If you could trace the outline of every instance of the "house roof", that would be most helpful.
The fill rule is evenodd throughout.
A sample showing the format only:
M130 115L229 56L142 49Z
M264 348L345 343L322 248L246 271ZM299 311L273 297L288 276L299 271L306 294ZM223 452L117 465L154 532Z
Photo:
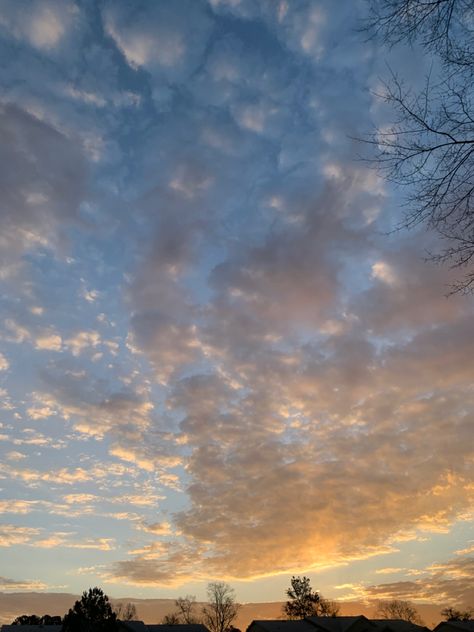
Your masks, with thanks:
M370 629L375 627L369 619L362 615L357 616L346 616L324 617L309 617L305 620L326 632L347 632L356 625L359 628Z
M257 620L252 622L247 629L247 632L251 632L254 626L263 632L317 632L316 628L323 632L348 632L354 627L366 630L376 630L376 626L361 614L360 616L336 617L309 617L305 619L295 620Z
M208 628L202 624L178 624L174 625L160 624L146 624L146 629L150 632L209 632Z
M264 632L315 632L314 627L312 624L305 620L253 620L247 628L247 632L249 632L254 626Z
M60 632L62 629L62 625L15 625L7 624L1 626L1 632Z
M364 615L354 616L316 617L311 617L301 620L257 620L252 622L247 629L247 632L430 632L427 627L396 619L368 619ZM461 628L449 632L474 632L474 626Z
M370 619L379 629L385 630L389 630L393 632L426 632L430 630L426 626L420 625L414 623L399 619Z
M164 624L145 624L141 621L118 621L120 630L130 632L210 632L203 624L181 624L169 626ZM21 625L3 625L0 632L61 632L63 625Z
M128 632L147 632L148 627L143 621L135 620L127 621L119 620L117 622L122 630L126 630Z
M457 630L460 632L474 632L474 619L463 621L444 621L440 623L434 628L434 632L442 630L444 626L449 626L453 630Z

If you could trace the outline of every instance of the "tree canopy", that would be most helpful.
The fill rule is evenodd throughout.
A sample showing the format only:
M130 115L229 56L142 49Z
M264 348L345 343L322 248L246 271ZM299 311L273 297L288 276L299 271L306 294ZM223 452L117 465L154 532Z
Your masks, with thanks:
M44 626L55 625L61 625L62 621L61 616L57 615L52 616L47 614L40 616L34 614L32 615L21 615L15 618L11 625L40 625Z
M312 590L309 577L305 577L293 576L290 581L290 587L285 591L289 599L283 606L283 613L289 619L301 619L312 616L337 616L340 607L334 602L325 599L316 592Z
M63 622L63 632L114 632L117 627L117 615L113 610L108 598L100 588L95 587L83 592L81 599L76 601L74 605L65 616Z

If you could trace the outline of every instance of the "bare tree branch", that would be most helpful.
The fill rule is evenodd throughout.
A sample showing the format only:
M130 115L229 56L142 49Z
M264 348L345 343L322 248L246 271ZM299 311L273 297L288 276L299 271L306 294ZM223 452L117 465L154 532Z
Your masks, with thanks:
M474 290L474 273L472 269L474 258L474 42L473 32L474 0L371 0L370 17L365 27L371 37L380 37L390 46L403 42L418 42L428 51L438 55L443 65L443 77L434 85L429 75L421 92L416 93L406 88L402 79L389 69L389 79L384 83L382 94L377 95L391 107L396 118L389 128L377 130L363 141L375 148L375 157L371 160L387 180L406 188L405 215L400 227L410 228L422 224L435 231L446 244L445 249L429 257L436 262L449 264L452 268L464 269L464 276L452 286L455 293Z
M236 603L233 589L227 584L223 582L213 582L208 585L207 593L208 595L208 604L202 609L203 619L203 623L208 627L211 632L228 632L236 616L240 606Z

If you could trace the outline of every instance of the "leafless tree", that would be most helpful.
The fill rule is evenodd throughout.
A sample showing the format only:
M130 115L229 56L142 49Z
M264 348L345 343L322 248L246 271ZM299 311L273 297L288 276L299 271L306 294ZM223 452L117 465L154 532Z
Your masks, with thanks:
M375 148L375 162L387 179L407 188L405 219L401 225L409 228L422 223L433 230L444 240L445 248L429 257L438 262L447 262L454 268L463 268L464 272L453 287L453 291L464 292L474 290L474 49L472 33L473 0L371 0L371 16L367 28L372 35L381 37L386 44L393 45L402 42L418 42L428 53L437 55L441 69L436 80L428 77L422 90L418 92L406 87L402 79L392 72L379 96L394 109L395 121L387 128L377 130L365 140Z
M369 10L369 17L365 25L365 30L370 34L380 37L390 45L406 42L413 43L417 41L421 43L423 47L439 55L443 63L469 68L471 73L474 60L474 50L472 38L472 0L371 0Z
M177 625L181 623L181 621L178 614L176 613L169 613L164 616L162 620L162 624L167 625Z
M224 582L214 582L209 584L207 589L208 603L202 610L203 622L211 632L227 632L236 616L240 606L236 603L234 591L229 585Z
M178 615L180 619L183 623L188 624L199 623L200 621L195 611L196 609L196 600L195 596L189 595L184 596L186 597L180 597L174 602L178 610Z
M136 620L137 616L136 606L130 602L124 603L126 602L120 602L114 606L114 611L116 614L118 620L129 621Z
M321 596L319 606L319 616L335 617L339 614L340 608L339 604L333 600L329 600Z
M379 602L377 609L377 614L383 619L399 619L421 625L423 623L416 609L409 601L400 600L383 601Z
M461 610L451 607L447 607L440 611L445 620L450 621L466 621L472 619L474 613L474 609L470 608L466 610Z

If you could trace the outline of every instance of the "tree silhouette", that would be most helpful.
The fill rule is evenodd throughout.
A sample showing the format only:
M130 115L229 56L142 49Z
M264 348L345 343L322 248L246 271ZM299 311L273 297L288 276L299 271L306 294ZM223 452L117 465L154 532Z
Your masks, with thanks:
M290 583L290 587L285 591L289 599L283 606L283 613L289 619L301 619L312 616L336 616L339 611L339 607L335 602L325 599L316 592L312 590L309 577L292 576Z
M236 616L240 606L236 603L233 589L227 584L223 582L214 582L209 584L207 589L208 603L202 610L203 622L211 632L228 632Z
M99 587L95 587L83 592L81 599L76 601L73 607L65 616L63 622L63 632L114 632L117 628L117 615L113 610L108 598Z
M40 625L44 626L55 625L61 625L62 621L61 616L57 615L52 616L47 614L40 617L37 615L21 615L15 618L11 625Z
M41 617L41 625L45 626L52 625L61 625L62 621L62 620L61 616L57 615L52 616L47 614L46 614Z
M447 607L440 611L445 620L450 621L465 621L469 620L473 617L474 611L470 608L464 611L456 609L452 607Z
M325 597L320 596L319 612L319 616L323 616L334 617L338 615L340 610L340 606L334 601L323 598Z
M129 621L137 619L137 614L136 607L133 603L129 602L125 603L121 602L114 606L114 611L118 620L125 621Z
M37 615L21 615L17 617L16 617L14 621L13 620L12 625L38 625L41 623L41 619L42 618Z
M191 595L187 595L184 597L178 597L175 602L175 604L178 610L180 620L186 624L192 624L201 622L195 612L196 604L196 600L195 596Z
M384 619L399 619L420 625L423 623L416 609L409 601L400 600L396 600L378 602L377 612L380 617Z
M181 623L181 621L178 614L176 613L169 613L164 616L162 620L162 624L167 625L177 625Z
M320 599L319 594L313 591L310 584L310 579L304 576L300 577L292 576L290 583L290 587L285 591L289 599L284 605L283 610L286 616L290 619L302 619L309 616L317 616Z

